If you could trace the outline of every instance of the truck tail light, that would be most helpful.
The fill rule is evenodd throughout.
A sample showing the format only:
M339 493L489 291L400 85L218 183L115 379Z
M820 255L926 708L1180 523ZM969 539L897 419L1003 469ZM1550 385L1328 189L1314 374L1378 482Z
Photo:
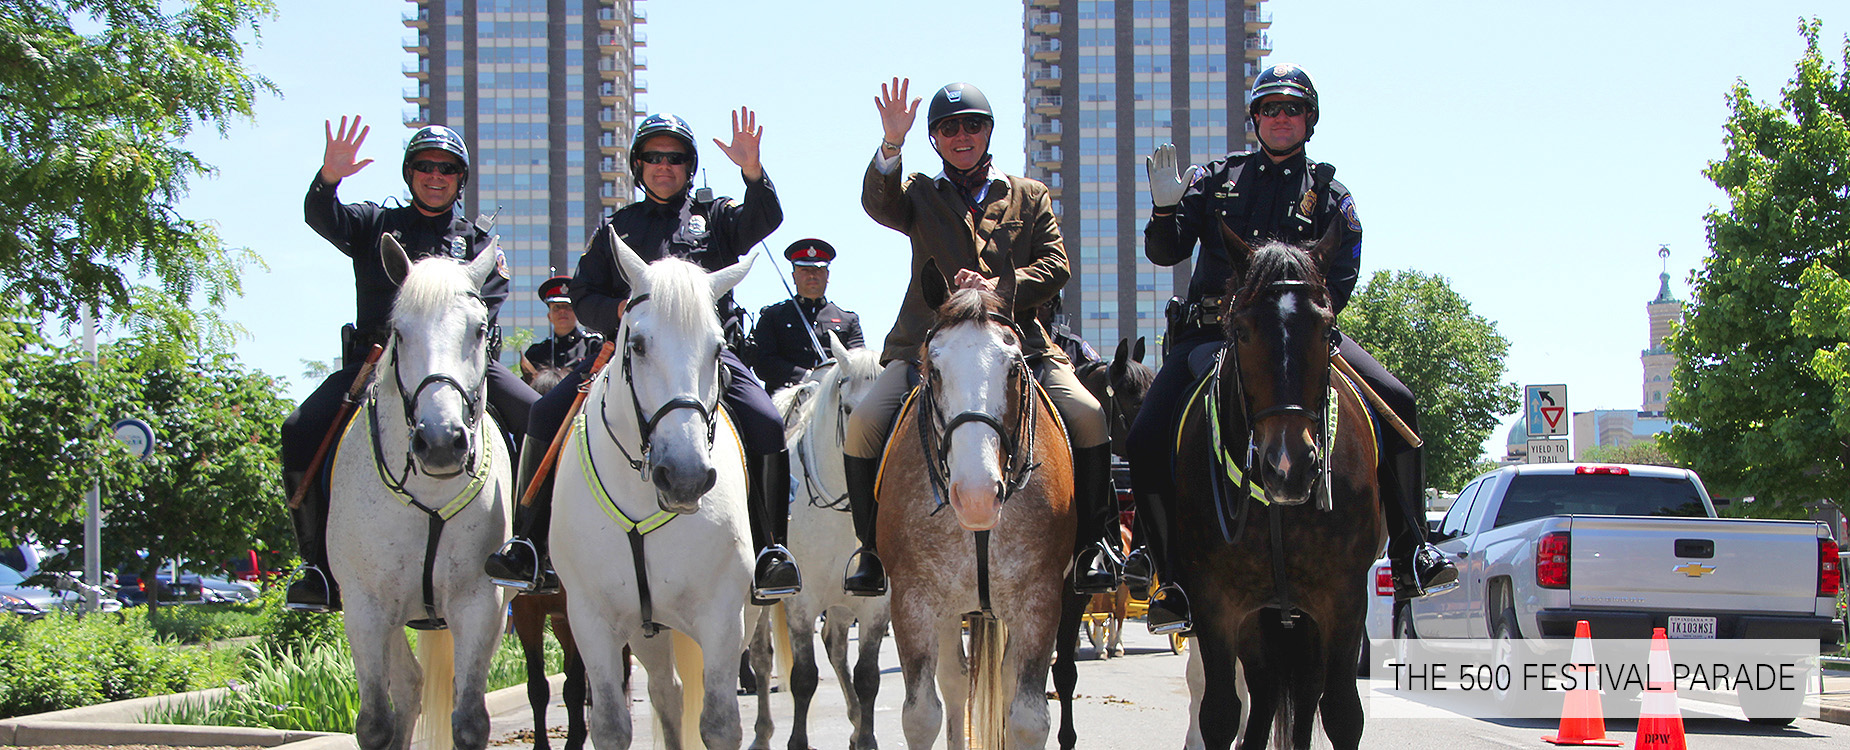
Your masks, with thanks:
M1567 588L1569 584L1570 542L1569 531L1556 531L1545 534L1537 543L1536 576L1537 585L1544 588L1560 589Z
M1374 592L1377 596L1393 596L1395 592L1395 585L1393 580L1391 568L1387 566L1382 566L1375 571Z
M1839 556L1839 548L1834 540L1821 537L1818 541L1819 557L1819 570L1817 582L1817 596L1835 598L1842 590L1842 579L1841 560Z
M1575 474L1612 475L1629 475L1629 469L1621 466L1593 465L1576 466Z

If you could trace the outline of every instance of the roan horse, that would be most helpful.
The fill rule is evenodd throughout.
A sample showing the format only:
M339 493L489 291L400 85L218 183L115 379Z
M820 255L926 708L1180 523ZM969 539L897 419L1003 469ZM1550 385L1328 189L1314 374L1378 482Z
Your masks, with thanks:
M1385 533L1379 512L1374 429L1356 386L1331 373L1333 309L1323 278L1341 233L1337 226L1307 251L1278 242L1254 250L1223 225L1223 237L1235 269L1227 290L1234 301L1224 324L1229 342L1197 397L1188 401L1178 436L1176 475L1179 496L1173 525L1175 558L1192 561L1175 572L1189 595L1205 680L1197 719L1206 748L1229 748L1238 731L1241 749L1266 747L1269 738L1291 748L1309 748L1318 712L1331 745L1340 750L1359 746L1364 717L1354 675L1365 617L1367 572L1381 551ZM1237 726L1242 712L1235 685L1237 657L1251 704L1244 730Z
M848 558L858 545L847 510L842 448L846 424L852 411L872 388L881 373L878 350L843 347L831 331L824 333L832 361L811 371L804 380L773 395L784 421L797 487L792 507L791 548L802 568L827 574L846 569ZM879 653L889 625L887 597L850 597L839 585L813 585L784 600L793 660L790 677L795 712L788 747L792 750L808 750L808 712L819 681L814 639L816 618L823 617L822 640L842 690L852 731L850 750L875 749L874 712L880 677ZM769 690L760 689L754 748L768 749L772 727L769 711ZM753 668L760 675L769 675L772 658L767 631L762 627L752 640ZM859 656L850 673L848 653L849 628L860 623Z
M1058 737L1062 750L1071 750L1077 742L1072 706L1077 680L1076 660L1078 635L1083 616L1091 612L1108 617L1103 637L1096 639L1094 646L1098 659L1124 655L1120 637L1131 591L1123 585L1114 593L1088 596L1069 593L1064 597L1052 675L1061 706L1061 723ZM1113 454L1122 458L1128 453L1124 442L1154 378L1154 371L1142 363L1145 341L1140 336L1134 344L1128 339L1121 340L1111 360L1083 368L1077 373L1083 384L1104 408L1110 428Z
M402 284L390 318L391 335L372 394L343 434L331 470L332 500L328 532L329 559L345 595L345 627L352 650L361 703L355 734L360 748L408 749L421 712L427 719L419 741L426 747L454 746L476 750L488 744L489 719L483 697L488 667L502 632L502 595L482 572L480 562L508 534L512 460L486 404L487 309L479 295L482 284L497 269L498 247L491 247L466 266L448 258L429 258L412 265L402 247L387 234L380 243L387 274ZM423 629L415 659L403 631L407 624ZM436 722L447 715L451 726L446 734Z
M621 649L627 642L649 674L649 692L666 747L683 747L681 682L674 669L674 649L664 627L685 635L701 647L704 692L698 726L706 748L738 749L741 741L738 704L733 693L752 563L747 546L744 461L740 440L720 407L722 334L713 304L749 272L749 261L709 274L682 259L666 258L648 265L612 233L612 245L632 291L615 340L622 353L590 385L584 408L563 448L555 485L552 556L562 583L570 593L569 612L591 683L591 743L602 750L627 749L633 737Z
M1070 449L1058 416L1023 358L1021 333L1007 314L1014 309L1014 274L1001 273L996 293L964 288L949 296L934 263L928 262L920 275L925 301L938 309L938 321L921 346L921 384L895 426L880 473L877 541L889 571L892 620L907 692L902 721L909 748L932 746L945 717L939 689L953 706L948 723L949 747L964 748L965 705L982 748L1042 748L1050 731L1045 688L1075 531ZM969 613L972 653L966 670L960 631Z

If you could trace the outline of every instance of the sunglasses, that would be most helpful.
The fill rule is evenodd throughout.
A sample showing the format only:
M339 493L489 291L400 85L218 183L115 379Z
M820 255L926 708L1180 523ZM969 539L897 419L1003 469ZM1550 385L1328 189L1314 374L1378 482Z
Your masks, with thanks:
M972 135L979 134L989 127L989 119L980 117L963 117L944 120L937 124L935 129L940 138L948 138L956 136L960 129L965 133Z
M449 176L457 175L463 173L466 169L458 163L427 160L419 160L411 163L410 168L416 172L430 174L434 173Z
M1289 117L1297 117L1306 114L1309 110L1308 104L1292 101L1274 101L1261 104L1258 109L1259 114L1264 117L1276 117L1282 115Z
M691 157L687 153L674 152L646 151L637 153L636 157L647 164L656 164L683 165L691 162Z

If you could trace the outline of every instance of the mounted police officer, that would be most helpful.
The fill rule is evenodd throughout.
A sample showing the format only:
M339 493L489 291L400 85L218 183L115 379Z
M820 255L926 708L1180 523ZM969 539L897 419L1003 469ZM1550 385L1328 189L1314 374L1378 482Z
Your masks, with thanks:
M531 378L538 375L543 369L574 369L583 361L594 358L603 341L602 337L585 329L578 323L568 291L571 276L555 276L542 283L538 290L538 297L548 305L548 319L553 328L553 336L529 346L523 355L521 365L524 374Z
M1147 162L1154 206L1145 230L1147 258L1164 267L1184 262L1201 246L1184 305L1173 305L1165 360L1131 429L1129 443L1133 482L1153 554L1132 556L1126 575L1147 587L1151 566L1161 575L1179 563L1165 558L1169 533L1166 508L1175 498L1170 466L1179 408L1191 383L1208 371L1224 337L1218 318L1228 303L1222 296L1232 269L1218 230L1221 221L1255 247L1269 241L1304 243L1318 239L1335 224L1345 231L1325 281L1337 313L1347 304L1359 274L1362 231L1352 194L1333 178L1335 167L1307 159L1304 147L1319 120L1319 98L1309 74L1292 64L1270 66L1256 78L1248 110L1262 146L1259 151L1233 154L1202 169L1190 165L1186 181L1178 171L1174 146L1161 145ZM1393 431L1385 431L1380 479L1390 536L1389 550L1399 598L1410 598L1456 585L1456 567L1425 540L1421 453ZM1418 430L1413 394L1351 339L1338 335L1341 354L1408 424ZM1148 622L1153 632L1172 632L1190 627L1186 598L1175 584L1166 584L1152 600Z
M784 255L791 263L796 293L790 298L761 309L752 335L757 348L753 369L763 381L767 391L774 392L800 381L813 369L829 359L825 334L832 330L845 348L865 346L858 314L841 309L826 298L830 264L838 253L828 242L812 238L797 241L787 248Z
M393 234L413 261L434 255L469 261L492 246L489 228L465 219L459 197L470 176L469 154L462 138L450 128L434 125L414 132L403 155L400 171L412 197L412 205L386 209L372 202L344 204L336 196L338 183L373 161L354 159L369 130L356 115L350 127L343 116L338 133L329 121L323 164L308 189L304 207L307 224L351 259L355 278L356 319L343 333L343 367L328 376L282 425L284 481L291 496L304 481L311 483L300 507L290 509L305 566L302 576L287 590L286 603L289 608L317 611L339 609L338 588L328 572L325 543L328 504L326 483L307 475L315 452L336 421L342 403L372 345L388 341L388 318L398 287L386 274L378 249L382 234ZM498 343L492 343L487 365L487 398L501 426L516 435L525 434L529 409L539 395L495 359ZM507 297L508 276L503 262L499 273L490 275L480 293L487 309L492 341L498 342L498 330L493 327L500 303Z
M935 178L902 170L901 146L914 121L920 100L906 98L910 82L895 78L875 100L883 127L883 141L863 177L862 205L872 219L910 237L912 270L932 259L957 288L995 289L999 273L1013 274L1017 291L1012 318L1022 326L1022 353L1063 419L1073 451L1075 505L1078 510L1072 582L1078 593L1108 593L1118 584L1117 508L1109 473L1109 429L1101 406L1081 384L1061 350L1051 344L1034 311L1063 287L1071 273L1048 187L1035 180L1007 175L993 166L989 148L994 126L994 113L982 91L965 83L952 83L940 89L929 104L927 132L944 168ZM860 547L843 587L852 596L884 594L887 584L884 568L874 549L877 508L875 493L880 457L907 392L918 354L937 313L926 303L916 276L911 279L881 356L885 371L851 416L844 445L846 485Z
M646 262L674 255L714 272L734 264L782 222L781 204L759 160L762 129L756 126L754 112L742 107L733 117L732 143L712 142L740 168L746 188L744 202L701 195L690 189L698 158L693 131L682 118L669 114L652 114L639 125L630 150L630 168L645 198L617 210L604 222ZM737 426L746 451L749 513L754 545L760 550L754 570L752 597L759 604L797 592L802 584L797 566L784 544L788 517L790 474L780 416L761 385L729 347L719 358L729 374L722 399ZM615 336L631 288L618 269L608 234L598 227L569 287L577 318L608 340ZM557 583L545 564L552 489L547 485L528 505L517 508L516 537L486 561L485 570L497 583L524 590L546 590ZM579 384L591 375L589 360L536 403L516 485L522 493L539 470L542 456L566 419ZM718 301L718 312L735 340L743 340L742 313L729 293Z

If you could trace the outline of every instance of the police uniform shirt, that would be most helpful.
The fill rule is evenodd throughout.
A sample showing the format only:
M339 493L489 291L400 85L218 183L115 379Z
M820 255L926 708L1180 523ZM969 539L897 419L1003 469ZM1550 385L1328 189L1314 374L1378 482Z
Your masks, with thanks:
M576 326L572 331L543 340L528 347L524 355L529 362L540 368L571 368L592 354L603 342L602 338Z
M1260 152L1245 152L1210 164L1204 175L1187 188L1173 215L1153 215L1146 226L1146 256L1157 265L1173 266L1189 258L1197 240L1202 248L1187 291L1190 302L1225 294L1226 281L1233 271L1218 231L1221 219L1254 248L1273 240L1302 245L1316 241L1333 225L1341 224L1344 233L1325 279L1336 312L1345 307L1359 276L1362 231L1353 197L1344 185L1332 179L1326 187L1312 195L1316 165L1301 152L1276 164Z
M761 309L753 335L757 356L753 369L771 392L798 381L828 358L828 352L816 350L818 344L826 348L826 332L833 331L844 346L850 348L865 346L857 313L842 310L832 302L794 297ZM814 332L814 339L806 330Z
M697 264L710 272L720 270L735 263L781 224L782 212L774 186L766 173L757 181L747 180L743 203L724 197L711 201L696 201L688 189L667 204L646 198L617 210L605 221L644 262L673 255ZM622 303L631 289L616 264L614 250L602 225L597 228L573 278L569 290L580 323L608 338L617 331ZM720 300L723 321L736 309L730 292Z
M356 327L363 335L382 336L388 326L389 314L399 286L388 277L379 253L380 234L393 233L413 262L435 254L469 262L489 247L493 237L464 218L461 201L455 202L448 213L431 218L411 205L387 209L371 202L341 204L336 195L338 183L325 182L317 171L305 198L305 223L351 259L355 277ZM498 264L498 273L488 275L480 294L488 309L489 325L494 325L500 304L508 297L509 280L504 261Z

